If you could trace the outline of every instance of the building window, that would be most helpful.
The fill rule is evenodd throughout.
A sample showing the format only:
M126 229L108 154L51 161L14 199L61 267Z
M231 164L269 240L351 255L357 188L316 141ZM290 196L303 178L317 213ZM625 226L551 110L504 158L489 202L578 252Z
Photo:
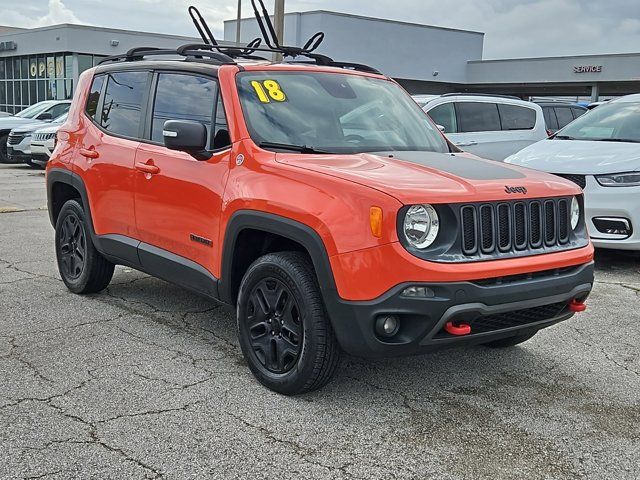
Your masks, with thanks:
M72 99L74 86L74 57L77 57L79 74L105 57L66 52L56 53L28 56L0 57L0 110L14 114L36 103L46 100L57 100Z

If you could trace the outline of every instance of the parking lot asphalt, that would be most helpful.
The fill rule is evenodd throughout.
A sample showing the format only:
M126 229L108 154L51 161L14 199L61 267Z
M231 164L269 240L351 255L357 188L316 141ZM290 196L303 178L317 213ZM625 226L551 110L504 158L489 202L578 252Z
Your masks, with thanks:
M118 267L109 289L98 295L78 296L67 292L56 270L52 230L45 207L44 173L20 166L1 165L0 170L0 478L417 478L640 479L640 259L624 253L597 253L597 281L586 312L542 332L525 344L505 351L480 348L446 351L418 357L372 361L345 356L336 379L320 392L290 399L261 387L249 373L236 339L234 310L128 268Z

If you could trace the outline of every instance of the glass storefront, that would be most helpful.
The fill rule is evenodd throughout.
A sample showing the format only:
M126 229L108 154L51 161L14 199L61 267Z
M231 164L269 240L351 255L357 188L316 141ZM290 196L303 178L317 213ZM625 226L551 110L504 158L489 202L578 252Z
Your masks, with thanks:
M53 53L40 55L5 57L0 59L0 111L11 113L16 113L23 109L40 101L47 100L62 100L72 98L74 85L74 60L78 66L78 74L98 63L103 57L83 54L65 53Z

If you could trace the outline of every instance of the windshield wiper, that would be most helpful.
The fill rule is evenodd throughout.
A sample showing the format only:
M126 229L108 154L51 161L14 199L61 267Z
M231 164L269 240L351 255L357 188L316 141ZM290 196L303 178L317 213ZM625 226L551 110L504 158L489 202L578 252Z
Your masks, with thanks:
M552 137L553 139L566 140L576 140L576 138L574 137L569 136L565 135L556 135Z
M303 153L313 153L326 154L330 153L330 152L317 149L313 147L302 145L287 144L271 142L262 142L258 145L262 148L271 148L276 149L289 150L298 152Z

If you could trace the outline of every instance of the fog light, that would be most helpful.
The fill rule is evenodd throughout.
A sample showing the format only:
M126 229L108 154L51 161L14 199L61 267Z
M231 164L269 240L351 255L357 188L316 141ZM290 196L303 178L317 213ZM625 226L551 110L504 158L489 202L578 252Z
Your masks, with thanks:
M392 315L384 315L377 317L375 328L377 334L386 337L391 337L397 333L399 329L400 323L399 317Z
M620 235L628 237L633 233L633 229L629 219L620 217L593 217L593 223L597 230L602 233L614 235Z
M434 298L436 293L431 289L427 287L423 286L412 286L404 289L401 295L404 297Z

